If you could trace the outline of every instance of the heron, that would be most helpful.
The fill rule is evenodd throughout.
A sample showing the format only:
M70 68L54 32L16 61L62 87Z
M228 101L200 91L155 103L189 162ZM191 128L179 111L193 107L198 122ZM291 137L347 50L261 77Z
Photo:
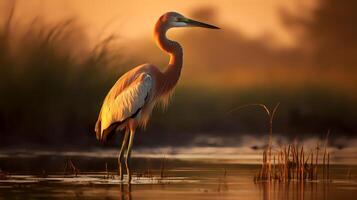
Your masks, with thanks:
M180 77L183 61L183 50L180 44L167 38L166 33L170 28L181 27L200 27L212 29L219 29L218 27L205 23L190 19L176 12L167 12L160 17L157 22L154 29L154 38L159 48L169 54L170 59L166 68L162 70L151 64L142 64L130 70L120 77L106 96L102 105L95 127L96 137L100 142L104 143L111 139L116 134L120 132L124 133L123 138L118 157L118 168L120 180L123 181L123 173L122 162L124 159L124 152L126 149L125 164L127 176L127 181L130 185L131 180L130 163L130 159L136 127L145 127L156 104L160 103L167 105L171 95Z

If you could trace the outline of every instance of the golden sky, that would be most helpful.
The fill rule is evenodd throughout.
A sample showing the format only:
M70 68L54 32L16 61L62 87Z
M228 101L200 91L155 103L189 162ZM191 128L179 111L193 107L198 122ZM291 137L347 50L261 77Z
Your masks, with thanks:
M218 0L182 0L178 1L164 0L77 0L17 0L17 8L16 17L22 19L31 19L36 16L44 16L45 19L51 21L73 16L79 18L93 38L97 38L101 35L116 33L123 39L127 41L134 40L139 37L146 37L151 36L154 24L159 16L168 11L176 11L189 17L189 13L193 10L205 7L210 7L216 9L216 13L217 20L222 28L228 27L236 29L250 37L254 38L272 34L279 44L290 45L294 43L292 38L282 25L279 14L281 9L285 9L294 12L308 9L313 7L315 0Z
M218 26L222 28L222 32L202 30L201 31L177 30L173 31L177 37L172 37L183 44L185 48L185 67L183 74L191 74L195 70L207 71L207 73L218 77L217 81L209 80L216 83L221 82L220 78L227 80L227 76L231 74L234 81L239 80L239 85L244 85L243 81L250 82L265 81L270 83L275 69L276 79L282 82L294 80L298 82L306 82L301 80L314 80L315 74L329 81L333 78L338 82L347 85L352 85L345 73L338 77L337 72L333 70L329 72L310 68L310 65L305 66L305 57L293 51L296 37L282 22L282 10L301 16L309 16L319 0L181 0L177 1L167 0L38 0L17 0L14 22L29 24L37 17L50 23L54 22L63 21L63 19L75 17L89 35L89 40L96 44L109 35L115 33L124 45L122 54L128 58L132 58L133 64L139 64L147 62L163 66L163 60L167 62L168 57L159 50L151 38L154 25L159 17L167 11L176 11L188 17L192 16L194 11L211 9L215 11L212 19L199 19ZM15 0L0 0L0 6L5 12L9 10L9 5ZM284 76L288 73L294 74L295 79L290 76ZM263 70L255 67L270 66ZM221 77L217 75L217 69L222 74ZM261 74L261 78L257 78L256 74ZM287 65L290 69L284 69Z

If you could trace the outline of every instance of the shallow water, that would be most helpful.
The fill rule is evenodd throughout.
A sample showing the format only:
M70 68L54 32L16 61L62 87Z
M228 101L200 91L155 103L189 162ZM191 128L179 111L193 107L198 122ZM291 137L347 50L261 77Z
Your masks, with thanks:
M357 180L354 175L357 171L357 166L350 165L331 165L331 180L298 182L294 181L286 182L262 182L254 183L253 178L259 169L259 165L251 164L240 164L209 159L205 160L152 159L134 158L133 163L134 178L130 187L126 184L119 181L116 174L116 160L112 158L105 158L71 157L72 161L80 171L77 176L73 175L70 169L65 169L68 157L50 155L31 157L20 157L12 156L0 158L0 168L8 174L3 173L0 182L0 199L94 199L177 199L193 200L204 199L315 199L354 199L357 195ZM104 171L106 165L109 171Z
M353 181L334 180L330 182L307 182L301 183L292 181L285 183L274 182L270 184L266 182L254 183L251 178L251 174L243 169L239 169L232 171L234 174L223 176L219 171L203 172L198 169L188 169L183 171L170 172L171 175L182 175L162 178L158 177L135 177L130 187L126 184L122 184L118 179L106 178L106 174L82 174L77 177L72 176L54 175L45 178L26 175L13 175L7 180L0 181L0 189L1 199L36 199L40 198L81 199L184 199L258 199L353 199L357 194L357 183Z

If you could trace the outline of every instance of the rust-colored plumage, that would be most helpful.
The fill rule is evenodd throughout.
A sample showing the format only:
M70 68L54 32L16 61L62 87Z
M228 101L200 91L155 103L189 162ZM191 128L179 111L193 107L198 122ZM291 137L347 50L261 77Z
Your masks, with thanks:
M160 17L155 26L154 33L154 37L159 47L170 55L170 60L168 66L162 71L153 65L149 64L143 64L127 72L116 82L107 95L103 103L95 128L97 139L101 141L107 141L112 135L121 130L125 131L123 142L120 151L118 160L120 179L123 178L122 168L121 164L125 147L128 146L125 160L128 177L128 184L131 180L130 168L128 161L130 157L132 144L136 128L139 126L145 127L152 111L156 104L160 102L166 106L176 84L180 77L183 61L183 51L179 43L169 40L166 36L167 30L174 27L201 27L218 29L217 27L189 19L176 12L168 12Z

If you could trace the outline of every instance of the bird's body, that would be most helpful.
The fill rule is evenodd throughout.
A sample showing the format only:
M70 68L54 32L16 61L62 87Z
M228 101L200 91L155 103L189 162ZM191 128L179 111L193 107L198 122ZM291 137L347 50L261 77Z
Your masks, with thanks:
M143 64L125 73L113 86L105 98L97 121L95 129L98 140L106 141L117 132L125 129L125 133L118 160L120 177L122 180L122 171L121 162L126 145L128 145L126 159L126 165L128 176L128 183L131 179L128 160L130 156L132 144L136 128L139 126L145 127L153 109L157 103L167 104L171 94L175 87L180 76L183 62L183 52L179 43L170 40L166 38L166 31L170 28L174 27L193 26L197 26L209 28L217 28L217 27L188 19L177 13L173 12L168 12L160 17L155 27L154 33L154 37L159 47L170 55L170 60L168 65L163 71L151 64Z
M143 64L127 72L116 82L107 95L104 101L97 124L96 131L98 132L102 132L108 129L111 125L116 123L116 128L121 130L126 128L130 128L130 124L135 123L135 125L145 127L147 122L154 107L158 103L167 104L170 95L176 83L164 79L165 75L164 73L154 66L150 64Z

